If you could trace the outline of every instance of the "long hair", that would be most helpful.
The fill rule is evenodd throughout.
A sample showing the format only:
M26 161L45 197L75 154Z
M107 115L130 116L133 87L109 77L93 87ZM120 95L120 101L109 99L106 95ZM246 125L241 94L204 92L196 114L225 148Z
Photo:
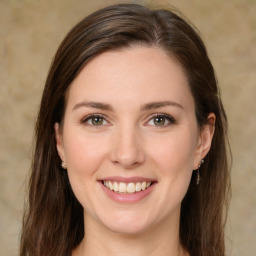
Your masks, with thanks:
M152 10L144 6L133 4L120 4L110 6L93 13L84 19L71 30L60 45L49 71L41 101L35 132L35 146L30 178L28 202L24 216L20 252L20 256L52 256L71 255L72 250L80 243L84 236L83 209L72 192L66 172L60 168L61 161L57 153L54 131L54 123L62 121L65 109L65 99L66 93L71 83L87 63L96 56L106 51L137 45L159 47L181 64L188 80L190 90L194 98L197 123L200 128L207 123L207 117L210 112L215 113L216 117L215 132L210 150L200 171L202 179L200 185L196 185L195 177L193 173L190 185L181 207L180 230L180 240L183 247L193 256L225 256L224 229L230 189L230 181L228 154L227 125L227 120L222 104L213 67L209 59L204 45L195 28L181 16L170 10L158 9Z

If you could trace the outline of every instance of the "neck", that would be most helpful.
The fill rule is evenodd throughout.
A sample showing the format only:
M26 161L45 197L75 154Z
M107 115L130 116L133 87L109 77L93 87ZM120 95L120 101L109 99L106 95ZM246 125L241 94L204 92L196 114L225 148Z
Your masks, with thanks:
M79 246L71 256L99 256L103 255L108 256L126 256L130 255L143 256L157 256L161 255L184 256L186 255L180 243L179 236L179 225L173 226L173 223L158 223L158 225L138 234L122 234L114 232L98 224L95 220L91 219L87 216L85 221L86 231L85 237ZM168 224L170 228L166 228Z

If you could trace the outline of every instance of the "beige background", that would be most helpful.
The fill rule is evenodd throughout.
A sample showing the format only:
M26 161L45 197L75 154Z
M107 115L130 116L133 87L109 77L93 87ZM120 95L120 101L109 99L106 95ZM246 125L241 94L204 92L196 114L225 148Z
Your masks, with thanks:
M88 13L108 3L112 3L117 1L90 0L84 1L58 0L0 0L0 147L0 255L7 256L18 255L18 244L24 196L24 184L30 166L31 152L34 124L41 93L50 63L58 45L68 30ZM231 0L227 1L219 0L212 1L198 0L176 0L172 1L150 1L156 4L163 3L167 6L171 4L179 8L198 27L207 46L218 76L224 103L228 114L230 127L230 137L234 161L232 170L233 196L229 217L227 238L229 250L228 255L240 256L255 255L256 249L256 177L255 173L256 143L255 135L256 131L256 6L256 0Z

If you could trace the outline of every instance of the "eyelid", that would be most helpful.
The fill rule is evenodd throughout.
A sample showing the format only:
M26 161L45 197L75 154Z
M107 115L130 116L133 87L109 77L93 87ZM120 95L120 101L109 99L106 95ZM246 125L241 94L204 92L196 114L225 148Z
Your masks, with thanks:
M92 113L94 114L90 114L85 116L81 119L80 123L85 124L89 126L92 126L97 127L97 125L92 125L87 123L88 121L89 120L95 117L101 118L105 120L108 124L107 125L111 125L110 124L110 122L106 116L102 114L98 113ZM102 124L104 125L98 125L98 127L103 126L107 126L105 125L107 124Z
M97 113L93 113L85 116L81 119L80 123L83 124L94 127L99 128L103 126L111 125L111 121L110 123L108 116L107 118L104 114ZM177 122L176 121L171 115L164 113L155 113L151 115L147 118L147 120L144 125L147 126L158 126L156 125L152 125L148 124L153 118L160 117L165 117L168 122L168 123L163 125L159 125L159 129L161 127L165 127L173 124ZM95 117L96 117L104 119L107 123L108 124L96 125L88 124L88 121Z
M149 126L153 126L153 125L148 125L149 122L150 121L154 118L158 117L162 117L166 118L169 122L170 123L160 126L162 125L157 126L160 128L161 127L165 127L176 123L175 117L174 119L171 115L164 113L155 113L151 115L147 118L146 124L145 122L146 127L147 125ZM154 127L155 126L157 125L154 125Z

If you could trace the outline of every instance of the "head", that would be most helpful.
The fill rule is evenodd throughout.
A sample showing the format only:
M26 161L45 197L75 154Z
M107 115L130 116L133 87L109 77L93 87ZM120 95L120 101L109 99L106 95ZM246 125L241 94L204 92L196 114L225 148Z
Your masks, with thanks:
M180 223L180 239L183 246L193 255L221 255L224 251L224 239L223 234L224 218L223 211L227 197L229 176L227 158L227 137L226 132L227 126L225 113L221 101L213 68L209 59L204 45L197 33L188 22L173 12L165 10L151 10L139 5L114 5L98 11L89 16L76 25L68 34L60 46L57 52L49 72L42 98L36 129L36 144L30 184L29 202L30 206L29 214L33 217L25 220L25 227L30 231L30 235L24 235L24 241L33 238L34 242L41 254L56 255L60 253L69 252L80 243L84 235L83 222L83 208L76 198L71 188L67 173L62 170L60 152L57 151L54 125L59 124L58 129L59 134L65 125L64 119L71 89L79 75L92 63L105 54L120 51L126 52L130 49L156 49L169 58L172 63L177 63L186 79L186 84L194 105L194 113L197 131L201 133L206 125L213 126L212 131L211 145L204 155L204 163L200 169L202 181L198 187L196 183L196 175L191 171L193 177L189 177L188 189L181 204ZM41 232L31 235L34 222L40 227ZM40 243L40 239L45 239L45 249ZM45 235L49 229L53 231L46 239ZM54 247L52 243L54 238L58 246ZM52 249L51 254L47 251L47 247ZM196 163L192 169L196 169ZM200 159L194 162L199 163Z

